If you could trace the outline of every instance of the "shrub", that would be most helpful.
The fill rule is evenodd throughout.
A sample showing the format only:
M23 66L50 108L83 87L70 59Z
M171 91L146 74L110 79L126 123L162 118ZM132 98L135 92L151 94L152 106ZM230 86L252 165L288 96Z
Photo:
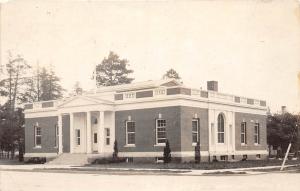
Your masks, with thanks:
M195 163L200 163L201 159L200 152L200 144L198 141L197 144L195 148Z
M42 164L46 163L46 158L44 157L31 157L33 158L29 158L26 162L27 163L38 164Z
M117 157L119 158L100 158L96 159L91 163L94 164L106 164L117 163L121 163L126 162L126 158L121 158Z
M164 163L170 163L171 161L171 150L169 145L169 141L167 139L166 142L166 146L165 146L163 155Z
M114 146L113 159L117 159L118 157L118 145L116 140L115 139Z

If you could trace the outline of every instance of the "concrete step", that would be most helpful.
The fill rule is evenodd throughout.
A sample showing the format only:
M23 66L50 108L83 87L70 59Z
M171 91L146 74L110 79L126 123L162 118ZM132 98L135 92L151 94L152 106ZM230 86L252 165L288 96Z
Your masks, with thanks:
M58 156L58 157L51 161L47 162L47 164L60 165L78 165L82 166L83 165L88 164L88 158L86 154L74 154L64 153Z

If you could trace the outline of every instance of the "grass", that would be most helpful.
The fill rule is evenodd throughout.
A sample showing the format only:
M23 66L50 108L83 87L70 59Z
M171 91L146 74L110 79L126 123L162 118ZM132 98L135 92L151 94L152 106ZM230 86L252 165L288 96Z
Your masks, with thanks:
M246 168L256 167L275 166L279 166L283 163L282 162L281 160L258 160L252 161L248 161L226 162L213 162L209 163L207 162L203 162L198 164L192 163L172 163L166 164L144 163L120 163L102 164L98 164L88 165L90 166L94 166L106 168L131 168L136 169L134 168L141 169L201 169L205 170L218 169L225 169ZM288 160L287 162L286 160L286 165L300 165L300 161L299 160L291 161L293 160Z

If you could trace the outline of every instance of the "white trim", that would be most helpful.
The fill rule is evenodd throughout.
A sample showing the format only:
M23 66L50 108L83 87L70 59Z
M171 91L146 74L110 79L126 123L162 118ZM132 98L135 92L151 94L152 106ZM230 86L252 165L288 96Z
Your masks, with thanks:
M241 129L240 134L241 138L243 137L244 138L244 142L243 143L241 139L240 139L241 145L246 145L247 143L247 123L246 122L242 122L240 127ZM244 132L242 132L242 128L244 128Z
M159 144L155 144L154 147L163 147L167 145L164 143L157 143Z
M25 153L24 157L28 158L31 157L55 157L59 155L56 153Z
M239 150L237 151L236 149L235 154L237 155L252 154L250 155L263 154L268 154L268 151L266 150Z
M163 152L119 152L119 156L122 157L163 157ZM171 152L173 158L174 157L193 157L195 156L195 152L193 151L186 151L182 152ZM208 151L200 151L200 155L203 156L208 156Z
M42 146L42 128L39 126L34 125L34 147L37 148L41 148ZM40 137L40 144L37 144L37 137ZM37 134L37 130L39 127L39 132L40 132L38 136Z
M136 142L135 138L136 132L136 122L131 120L127 120L125 123L125 131L126 135L125 140L126 138L126 144L127 146L134 145L135 147L135 142ZM130 143L132 144L128 144L128 135L130 134L134 134L134 144ZM128 123L133 123L134 125L134 132L128 132Z
M167 140L166 131L167 123L166 119L158 118L160 119L156 119L155 134L155 145L153 146L165 146L165 143L158 143L158 130L156 129L160 128L164 128L165 130L165 138L161 138L159 139L163 139ZM164 119L165 123L165 126L161 127L158 127L158 122L159 120L163 121Z
M259 145L260 143L260 124L259 123L255 123L254 126L254 145ZM257 133L255 133L256 129L257 127ZM255 139L257 138L257 143Z
M128 144L124 145L124 147L136 147L136 145L134 144Z
M194 147L194 143L196 147L197 143L198 141L199 143L199 128L200 130L199 125L199 118L192 118L192 144ZM197 124L196 128L197 126L197 130L195 131L193 131L193 122L196 122ZM197 134L197 141L195 142L193 142L193 134Z

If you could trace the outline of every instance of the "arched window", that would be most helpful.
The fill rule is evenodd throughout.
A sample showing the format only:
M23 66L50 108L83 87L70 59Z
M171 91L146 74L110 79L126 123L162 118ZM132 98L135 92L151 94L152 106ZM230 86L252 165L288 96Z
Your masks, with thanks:
M224 124L224 118L222 114L219 114L218 117L218 143L224 143L224 135L225 133L224 128L225 124L224 126L225 122Z

